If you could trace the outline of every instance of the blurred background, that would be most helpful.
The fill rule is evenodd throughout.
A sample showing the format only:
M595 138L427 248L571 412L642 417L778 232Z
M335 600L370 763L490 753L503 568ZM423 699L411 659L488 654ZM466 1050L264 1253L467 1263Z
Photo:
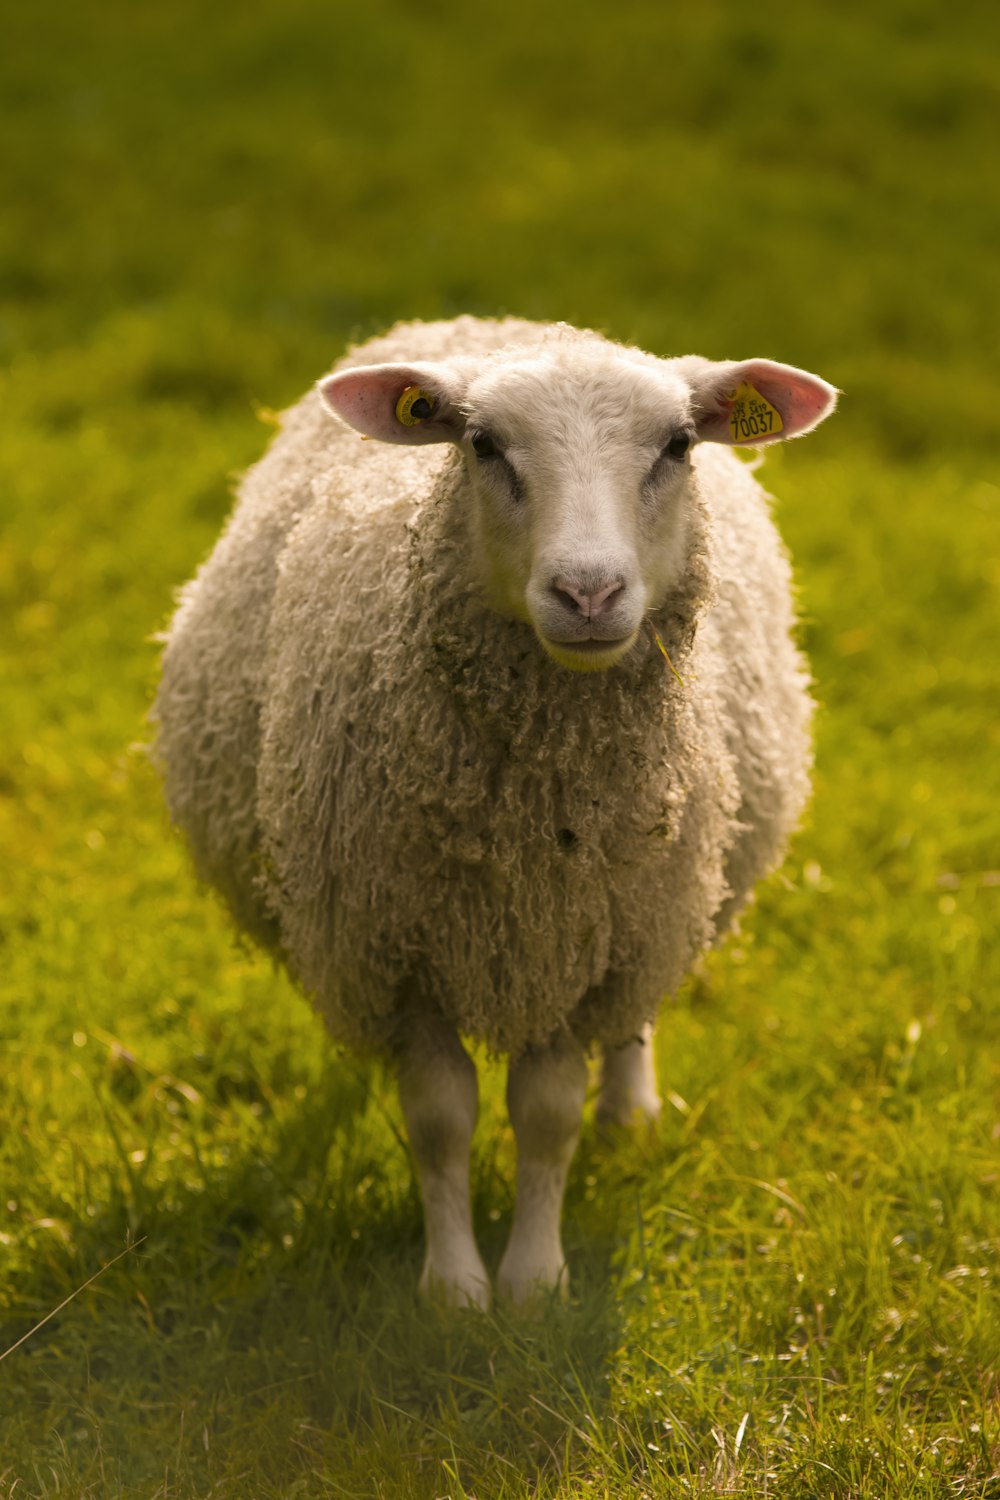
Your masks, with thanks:
M680 1000L664 1076L681 1101L711 1098L702 1138L679 1105L664 1119L661 1157L635 1156L601 1201L584 1165L568 1200L583 1291L660 1251L682 1281L687 1255L620 1185L667 1170L716 1225L733 1209L726 1173L778 1176L851 1242L786 1228L792 1247L759 1327L763 1350L805 1278L818 1305L846 1263L858 1271L851 1313L809 1326L816 1346L881 1347L881 1307L899 1308L914 1393L974 1389L1000 1333L961 1278L939 1284L966 1321L926 1323L929 1277L988 1265L1000 1230L988 1188L996 1149L1000 585L997 7L922 0L843 0L836 6L576 0L573 5L231 0L55 0L6 8L0 39L0 1100L0 1348L19 1336L137 1233L148 1246L7 1363L6 1473L46 1457L33 1492L114 1493L172 1465L179 1493L224 1493L246 1456L263 1333L277 1352L268 1380L321 1379L346 1335L322 1288L341 1283L359 1306L379 1266L376 1309L398 1288L396 1354L366 1354L386 1391L423 1333L408 1320L419 1255L419 1207L380 1083L324 1050L306 1003L232 940L224 918L193 883L142 751L161 630L177 588L206 554L229 509L232 479L264 449L274 420L345 348L400 318L509 313L588 325L661 354L775 358L816 371L845 391L837 416L806 441L769 453L764 472L796 565L806 644L820 700L816 802L783 876L769 886L750 928ZM727 1296L706 1297L706 1264L692 1264L692 1299L640 1328L643 1345L674 1361L690 1314L691 1369L711 1344L714 1395L691 1396L690 1472L703 1472L713 1424L740 1423L742 1354L726 1365ZM435 1415L411 1442L432 1456L517 1453L543 1441L524 1413L459 1418L448 1383L434 1374L413 1401ZM370 1393L352 1365L321 1421L357 1482L394 1460L349 1434ZM642 1411L643 1374L579 1329L567 1334L593 1401L607 1377ZM498 1084L483 1104L500 1134L480 1146L474 1180L484 1217L511 1176ZM542 1378L526 1354L486 1344L482 1369L507 1368L512 1392ZM896 1230L922 1249L924 1270L898 1281L885 1247ZM287 1456L294 1417L275 1399L273 1441ZM120 1394L147 1404L139 1445ZM947 1454L965 1453L969 1413L955 1418ZM802 1442L823 1445L802 1414Z
M519 0L486 11L448 0L429 6L391 3L124 4L18 6L4 24L3 351L103 344L151 399L222 403L244 396L289 397L346 339L400 317L506 310L594 325L665 351L728 355L753 350L819 364L849 392L843 421L906 454L996 432L996 196L990 164L995 146L996 70L992 8L972 4L947 17L930 0L849 0L833 9L727 3L535 5Z

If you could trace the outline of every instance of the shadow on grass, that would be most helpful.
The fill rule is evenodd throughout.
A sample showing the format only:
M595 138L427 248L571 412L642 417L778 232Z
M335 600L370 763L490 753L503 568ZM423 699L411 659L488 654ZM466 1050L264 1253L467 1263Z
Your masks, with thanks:
M459 1483L477 1484L492 1468L557 1478L573 1453L597 1441L607 1426L610 1356L621 1346L622 1326L612 1267L621 1204L592 1202L594 1173L612 1176L603 1147L589 1134L582 1143L568 1206L567 1245L574 1277L570 1302L551 1301L530 1317L500 1306L486 1314L424 1306L415 1293L423 1251L420 1200L396 1123L382 1101L382 1073L336 1062L306 1099L269 1117L258 1132L211 1129L204 1110L192 1108L173 1149L157 1137L145 1153L122 1146L102 1203L22 1260L6 1300L14 1314L0 1333L0 1348L7 1348L128 1242L136 1247L0 1364L0 1406L7 1412L8 1443L41 1453L65 1444L67 1431L89 1431L123 1486L149 1482L161 1470L168 1447L204 1483L211 1466L249 1465L246 1472L285 1485L290 1475L337 1473L347 1492L370 1493L372 1471L416 1475L414 1493L441 1494L442 1464ZM490 1139L473 1166L475 1212L486 1264L498 1264L509 1223L510 1191ZM137 1100L108 1102L110 1129ZM63 1454L64 1479L83 1483Z

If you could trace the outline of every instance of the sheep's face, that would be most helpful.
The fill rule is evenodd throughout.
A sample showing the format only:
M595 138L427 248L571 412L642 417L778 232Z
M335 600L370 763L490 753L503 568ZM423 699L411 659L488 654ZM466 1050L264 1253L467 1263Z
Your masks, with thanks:
M321 393L337 413L368 436L404 443L454 442L462 452L472 490L471 526L479 575L488 601L500 613L531 624L547 653L573 670L594 671L611 667L631 649L646 617L662 606L684 567L693 485L691 450L699 440L757 444L810 429L832 409L836 392L817 377L770 361L718 364L694 357L664 361L587 336L578 335L481 359L465 358L437 364L374 366L341 372L321 382Z
M500 612L530 623L547 651L565 667L591 671L613 666L633 645L647 613L657 608L672 588L685 557L694 431L687 388L668 373L602 354L592 367L577 349L500 365L473 378L464 395L465 428L461 441L474 498L473 524L480 574L490 602Z

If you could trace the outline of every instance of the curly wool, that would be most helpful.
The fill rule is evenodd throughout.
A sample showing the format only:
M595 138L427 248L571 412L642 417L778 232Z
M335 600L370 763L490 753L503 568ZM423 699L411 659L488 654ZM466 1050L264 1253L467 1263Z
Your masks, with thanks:
M342 1042L386 1051L415 1006L433 1006L459 1030L513 1056L569 1027L583 1042L619 1043L637 1034L779 856L807 795L809 702L806 675L792 640L789 568L759 485L732 453L703 445L696 453L697 491L683 580L655 617L673 672L649 631L616 669L596 674L568 673L542 651L530 626L497 616L484 603L473 571L464 465L441 447L390 449L338 428L313 393L292 410L268 456L246 477L237 509L213 556L185 591L168 636L157 706L157 749L173 817L187 832L200 873L223 892L240 923L280 952ZM344 366L590 336L532 324L460 321L439 325L403 325L345 358Z

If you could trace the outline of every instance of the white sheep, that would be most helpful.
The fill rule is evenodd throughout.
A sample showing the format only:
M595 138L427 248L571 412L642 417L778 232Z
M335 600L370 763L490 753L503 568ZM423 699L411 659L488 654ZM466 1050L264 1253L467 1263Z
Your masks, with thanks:
M780 854L807 795L810 764L808 676L794 642L789 567L760 486L726 444L761 444L810 430L834 408L835 390L812 374L767 360L660 359L562 325L459 320L400 326L355 350L285 417L281 434L243 483L238 505L214 553L185 591L168 635L154 719L170 809L188 836L200 873L223 892L241 925L278 951L341 1041L393 1057L422 1192L427 1248L420 1288L454 1303L487 1304L490 1283L472 1233L468 1175L478 1082L460 1034L509 1054L508 1100L518 1151L515 1215L497 1284L516 1301L567 1282L559 1219L584 1099L588 1046L604 1047L599 1114L617 1121L659 1110L649 1037L657 1009L700 951L715 941Z

